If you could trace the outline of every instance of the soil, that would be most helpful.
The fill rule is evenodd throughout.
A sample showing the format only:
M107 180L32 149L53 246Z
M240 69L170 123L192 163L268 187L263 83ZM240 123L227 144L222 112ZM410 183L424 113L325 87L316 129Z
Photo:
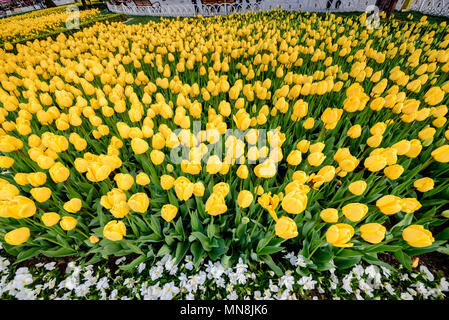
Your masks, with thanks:
M419 269L419 266L423 265L427 267L431 272L435 274L439 273L442 277L443 276L449 277L449 256L438 252L433 252L416 256L420 259L416 268ZM392 253L379 253L378 258L382 261L389 264L394 267L398 267L400 265L399 263ZM413 262L416 257L412 257Z

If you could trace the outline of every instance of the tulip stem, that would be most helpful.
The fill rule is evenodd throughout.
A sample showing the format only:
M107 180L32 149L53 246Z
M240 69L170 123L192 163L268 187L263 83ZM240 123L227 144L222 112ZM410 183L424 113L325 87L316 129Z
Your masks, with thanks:
M192 215L190 207L188 203L188 201L185 201L189 214L192 219Z
M255 224L254 225L254 226L250 235L250 238L252 238L252 236L259 221L263 212L265 211L262 209Z
M348 193L341 201L337 208L337 210L339 210L343 204L347 199L350 195L350 193Z
M75 228L76 231L83 235L88 239L89 237L83 232L78 228Z
M308 258L309 260L313 255L321 246L325 241L323 239L318 246L311 252Z
M56 244L62 247L64 247L63 245L58 242L43 236L39 236L39 237L48 241Z

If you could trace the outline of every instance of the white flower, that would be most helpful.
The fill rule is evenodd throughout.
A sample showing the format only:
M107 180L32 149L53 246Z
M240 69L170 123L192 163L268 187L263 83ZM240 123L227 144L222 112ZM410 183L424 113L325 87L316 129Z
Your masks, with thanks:
M409 280L409 278L408 274L404 274L400 273L399 276L398 275L400 281L404 281Z
M192 270L194 267L192 259L192 256L188 255L185 258L186 263L185 264L185 268L188 270Z
M246 284L247 280L246 276L244 275L246 274L241 273L237 275L237 279L238 283L242 285Z
M237 300L238 298L238 296L236 292L235 291L231 291L226 297L226 299L231 300Z
M386 282L385 284L384 282L384 287L388 292L391 295L395 295L395 291L391 285L391 284Z
M443 278L441 278L440 282L439 287L441 291L445 292L449 291L449 283L444 276Z
M115 264L118 265L120 264L126 260L126 256L124 256L120 258L115 261Z
M308 263L306 262L305 257L299 254L299 255L295 257L294 265L296 266L305 267L306 267Z
M140 263L138 266L138 273L142 273L143 269L144 271L146 267L146 264L144 263Z
M243 261L240 257L238 263L239 264L237 264L235 268L236 268L236 271L238 274L243 273L247 271L248 265L243 263Z
M356 299L359 300L364 300L364 298L360 295L360 291L358 288L355 292Z
M174 266L175 264L176 259L175 258L171 258L171 256L169 256L169 258L165 263L165 269L170 272Z
M297 283L302 286L306 290L313 290L315 287L315 283L316 285L317 281L313 280L312 276L304 276L300 279L299 279Z
M357 279L360 279L362 277L365 272L364 268L360 265L357 265L353 267L352 271L354 275L355 275Z
M278 286L273 284L271 278L269 281L269 290L274 293L277 293L279 290Z
M76 288L78 284L78 278L76 277L69 276L65 281L65 288L69 290L72 290Z
M44 268L49 271L54 270L55 268L56 262L50 262L52 263L48 263L44 265Z
M401 296L400 296L402 300L413 300L412 294L411 296L409 293L401 293Z
M96 285L97 290L103 290L109 288L109 285L107 277L103 277L99 279Z
M353 292L352 288L351 283L353 277L352 273L347 274L342 280L343 284L342 287L347 293L351 293Z
M278 282L279 287L285 287L289 290L291 290L294 283L294 277L290 275L283 275L279 280L279 284Z
M425 274L427 279L431 282L434 281L434 277L432 273L430 272L428 268L423 265L420 266L420 271L424 273Z
M154 266L156 267L152 267L149 272L150 276L153 281L162 277L163 273L163 269L164 270L162 266Z
M381 267L382 271L385 277L389 278L391 274L391 270L389 270L389 269L382 266Z
M83 284L75 288L75 292L76 296L81 297L83 297L88 294L90 290L90 286L85 284Z
M290 264L294 266L296 263L297 258L294 254L294 252L290 252L288 253L283 257L288 260L289 260Z
M222 278L218 278L216 281L216 285L221 288L224 288L225 286L225 280Z
M117 299L118 291L119 290L116 289L112 290L112 291L109 298L111 300L115 300Z

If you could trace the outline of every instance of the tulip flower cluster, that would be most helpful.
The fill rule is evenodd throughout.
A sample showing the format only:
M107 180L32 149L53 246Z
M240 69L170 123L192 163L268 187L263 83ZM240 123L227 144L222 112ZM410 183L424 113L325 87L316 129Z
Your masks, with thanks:
M73 11L67 11L65 6L61 7L55 7L6 18L0 20L0 44L4 43L6 49L12 49L12 45L8 41L15 41L26 38L32 38L52 31L65 29L66 23L68 19L71 19L75 16ZM88 10L79 11L79 20L84 22L99 15L100 11L97 9L92 9Z
M110 255L139 254L136 265L151 257L172 254L178 263L190 251L196 266L206 257L226 263L241 258L266 262L275 272L280 272L272 256L286 248L293 248L311 261L310 267L321 270L350 267L362 260L378 264L377 252L393 252L403 265L410 266L410 256L441 249L449 237L444 225L448 219L449 150L447 120L449 93L449 29L444 23L436 28L423 19L417 22L382 21L379 30L366 27L366 15L346 17L273 11L266 13L153 21L143 25L125 25L121 23L100 23L73 34L16 46L15 52L0 51L0 166L4 171L0 181L0 234L6 250L24 260L40 253L48 256L87 255L95 262Z

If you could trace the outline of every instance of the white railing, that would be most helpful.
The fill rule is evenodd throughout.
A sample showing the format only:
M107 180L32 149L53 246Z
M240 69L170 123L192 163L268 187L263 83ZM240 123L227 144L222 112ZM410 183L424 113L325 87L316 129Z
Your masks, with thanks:
M327 11L336 12L361 12L365 11L367 7L375 4L376 0L340 0L340 4L338 8L335 7L339 0L333 0L331 7L327 9L327 0L299 0L285 1L279 0L275 1L269 0L264 0L260 1L250 0L236 1L236 3L216 4L201 4L201 0L197 0L196 8L190 1L180 4L168 4L161 1L154 1L152 6L136 6L134 2L123 3L119 5L107 2L107 7L111 12L122 13L128 15L153 16L172 17L188 17L196 14L200 14L204 16L219 15L264 11L270 10L278 7L287 10L297 10L313 12L323 12ZM449 17L449 0L414 0L410 8L413 11L418 11L427 15L444 16ZM399 0L396 8L400 9L405 0Z

